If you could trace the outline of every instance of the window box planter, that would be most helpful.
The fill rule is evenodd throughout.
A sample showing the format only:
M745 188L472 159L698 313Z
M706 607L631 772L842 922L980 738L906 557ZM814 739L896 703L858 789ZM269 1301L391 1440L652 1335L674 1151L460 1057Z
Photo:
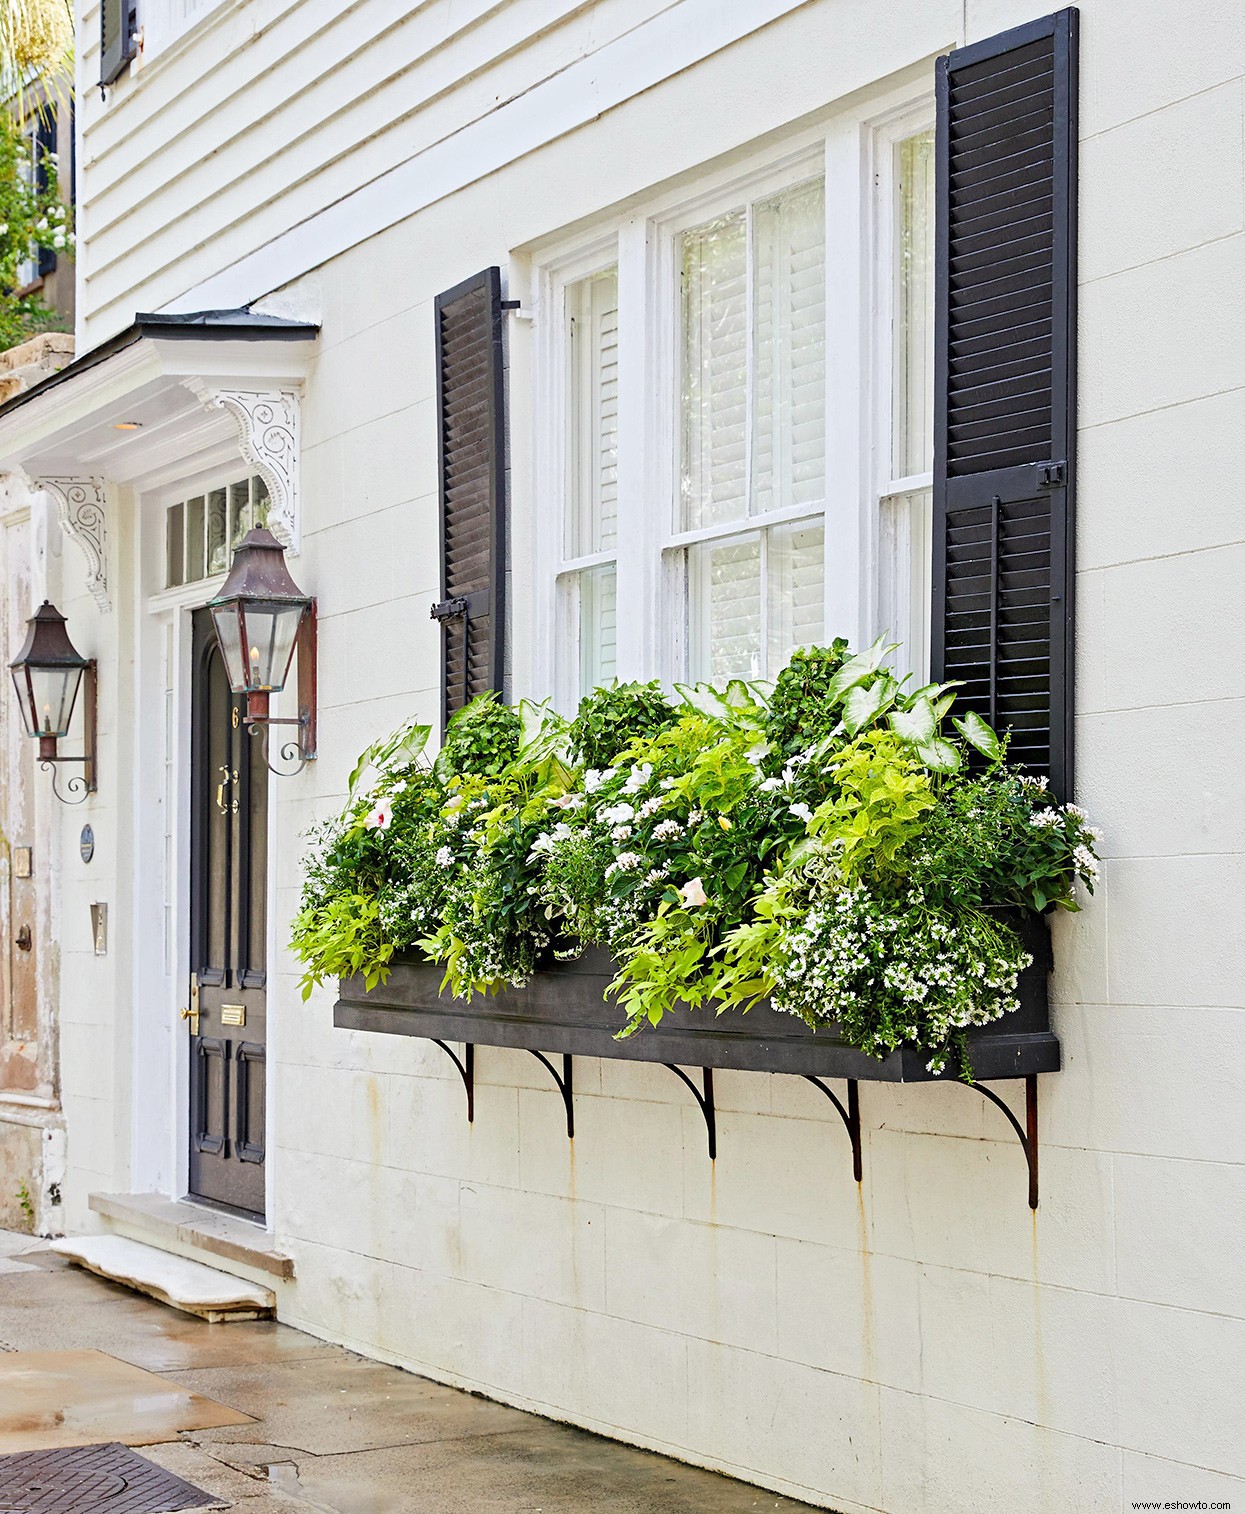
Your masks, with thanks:
M466 1001L440 991L443 968L412 957L394 959L387 982L368 992L360 975L342 980L333 1023L342 1028L418 1036L439 1041L688 1066L892 1082L932 1081L926 1052L905 1045L880 1061L838 1040L831 1026L814 1031L798 1018L762 1003L747 1011L733 1010L717 1016L707 1010L674 1009L657 1024L622 1040L616 1038L624 1017L617 1002L603 994L614 973L610 958L598 951L567 962L551 962L525 986ZM1047 921L1040 917L1018 923L1034 962L1021 976L1018 1010L968 1036L975 1079L1008 1079L1059 1070L1060 1046L1049 1026L1047 981L1051 954Z

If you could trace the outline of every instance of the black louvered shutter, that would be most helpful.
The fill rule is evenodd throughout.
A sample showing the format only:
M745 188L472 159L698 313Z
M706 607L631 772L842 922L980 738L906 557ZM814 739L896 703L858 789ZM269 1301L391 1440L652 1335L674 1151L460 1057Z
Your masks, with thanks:
M101 0L100 9L101 35L101 62L100 83L101 87L111 84L122 72L136 51L138 28L136 0Z
M1067 798L1072 784L1073 495L1075 472L1075 316L1077 12L1069 9L952 53L939 61L937 77L937 204L933 615L933 676L964 683L958 701L1011 735L1010 757L1049 777L1057 794Z
M505 449L503 310L499 268L493 266L436 298L435 305L439 455L442 600L431 612L442 624L442 725L470 699L490 690L503 691L507 485Z

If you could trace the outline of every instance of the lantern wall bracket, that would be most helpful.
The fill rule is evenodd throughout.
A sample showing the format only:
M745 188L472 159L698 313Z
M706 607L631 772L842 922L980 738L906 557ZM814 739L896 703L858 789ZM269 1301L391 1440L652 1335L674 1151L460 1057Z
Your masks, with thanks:
M49 751L40 740L39 764L42 769L51 772L53 793L60 802L67 805L81 804L98 789L97 756L97 661L90 658L83 673L82 695L83 699L83 751L80 756L61 755L56 752L56 741L51 739ZM58 767L65 764L81 765L84 771L66 779L63 792L58 782Z
M804 1078L820 1090L831 1103L842 1119L850 1140L853 1162L853 1175L856 1182L861 1184L863 1173L861 1133L858 1079L847 1079L848 1104L846 1109L835 1093L818 1077L812 1074L802 1074Z

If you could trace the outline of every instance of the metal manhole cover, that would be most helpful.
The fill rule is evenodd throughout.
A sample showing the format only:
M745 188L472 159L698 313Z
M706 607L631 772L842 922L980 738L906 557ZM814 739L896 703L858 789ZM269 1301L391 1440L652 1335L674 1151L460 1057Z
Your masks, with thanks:
M55 1449L0 1456L0 1514L153 1514L201 1507L218 1502L215 1496L196 1488L120 1444Z

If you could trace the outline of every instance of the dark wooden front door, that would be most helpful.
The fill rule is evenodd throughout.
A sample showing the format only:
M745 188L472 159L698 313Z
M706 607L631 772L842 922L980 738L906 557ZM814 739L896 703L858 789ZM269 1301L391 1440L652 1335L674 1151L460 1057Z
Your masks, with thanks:
M198 611L193 620L192 761L189 1189L192 1195L262 1217L264 1210L268 770L260 742L243 723L244 699L231 693L208 611Z

